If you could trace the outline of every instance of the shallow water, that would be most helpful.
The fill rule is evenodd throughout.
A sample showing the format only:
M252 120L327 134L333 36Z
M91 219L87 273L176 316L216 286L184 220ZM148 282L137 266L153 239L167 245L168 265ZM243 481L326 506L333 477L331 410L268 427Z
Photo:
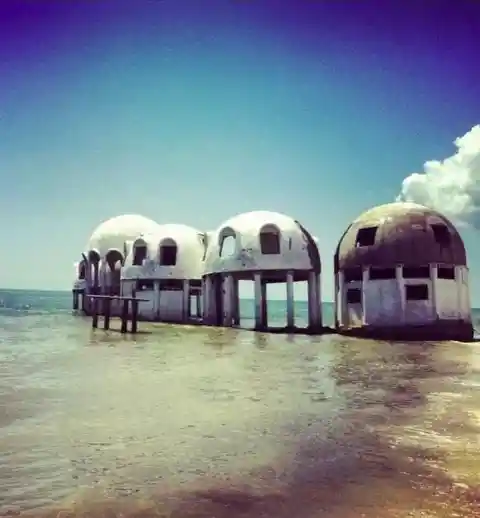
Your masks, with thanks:
M69 315L69 295L26 293L15 294L0 312L0 515L24 514L36 516L168 516L176 518L213 517L290 517L367 518L480 516L480 344L405 344L330 337L290 337L221 329L140 324L142 334L124 337L115 332L92 331L88 320ZM29 309L14 310L28 303Z

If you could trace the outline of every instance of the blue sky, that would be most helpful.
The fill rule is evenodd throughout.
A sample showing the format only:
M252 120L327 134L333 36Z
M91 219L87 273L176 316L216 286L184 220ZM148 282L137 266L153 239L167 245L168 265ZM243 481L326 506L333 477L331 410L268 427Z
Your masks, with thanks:
M318 236L324 265L323 294L326 300L333 299L332 258L337 241L349 222L368 207L395 200L405 176L422 169L425 160L446 158L454 153L453 140L480 122L479 105L480 74L474 57L479 47L480 11L472 2L431 2L399 2L395 11L381 6L389 2L302 2L185 0L101 1L19 1L0 4L0 219L2 232L0 282L1 287L70 289L73 266L93 229L103 220L122 213L139 213L161 222L179 222L210 230L235 213L259 209L275 210L292 215ZM468 248L474 304L480 307L480 241L478 231L462 230Z

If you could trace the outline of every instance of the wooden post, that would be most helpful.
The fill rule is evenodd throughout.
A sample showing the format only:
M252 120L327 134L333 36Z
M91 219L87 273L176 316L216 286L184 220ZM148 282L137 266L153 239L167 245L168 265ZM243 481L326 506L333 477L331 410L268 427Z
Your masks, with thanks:
M104 329L107 330L109 329L110 321L111 308L111 304L112 300L110 296L104 299L104 309L103 307L104 315Z
M121 317L121 333L125 333L127 332L128 312L128 307L129 303L128 299L124 299L123 301Z
M132 290L132 315L131 330L132 334L137 332L138 324L138 300L136 300L136 290Z
M96 329L98 326L98 299L95 297L94 296L92 303L92 328Z

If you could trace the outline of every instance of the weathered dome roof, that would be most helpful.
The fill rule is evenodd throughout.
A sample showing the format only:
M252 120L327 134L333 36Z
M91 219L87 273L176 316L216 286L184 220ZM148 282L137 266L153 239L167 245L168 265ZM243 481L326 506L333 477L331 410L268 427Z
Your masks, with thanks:
M140 239L147 247L147 258L151 264L147 266L147 269L155 265L157 278L201 279L203 271L203 260L205 253L205 237L204 233L192 227L181 224L164 224L158 226L153 232L145 233ZM169 246L173 245L177 247L175 265L163 266L164 269L156 267L161 267L160 260L161 255L160 251L162 244ZM138 277L139 274L137 270L128 270L133 264L135 240L125 262L126 269L123 274L123 278Z
M205 274L262 270L277 271L293 270L299 272L315 271L319 273L321 268L320 257L317 245L314 239L302 225L292 218L283 214L267 211L253 211L232 217L219 226L217 230L208 236L208 246L205 263ZM268 252L262 250L260 234L270 232L278 235L278 249ZM222 244L228 235L235 239L235 248L232 254L226 256L222 251Z
M100 257L104 257L110 249L116 249L123 253L125 242L132 240L142 234L154 232L158 229L159 224L148 218L138 215L121 215L105 221L96 228L89 239L86 249L87 251L94 250L99 251Z
M389 267L399 264L410 266L428 265L433 263L466 266L466 251L462 240L455 226L446 218L436 211L423 206L411 203L398 202L378 206L363 213L349 226L339 242L335 256L335 271L356 267Z

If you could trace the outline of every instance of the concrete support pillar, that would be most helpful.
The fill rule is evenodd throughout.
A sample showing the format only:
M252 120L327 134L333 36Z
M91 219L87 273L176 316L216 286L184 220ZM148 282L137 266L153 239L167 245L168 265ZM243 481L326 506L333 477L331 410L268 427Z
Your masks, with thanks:
M256 273L254 276L254 283L255 305L255 330L264 330L266 326L266 323L264 319L265 314L263 309L264 305L264 289L262 286L262 277L260 273Z
M368 312L369 308L366 297L367 290L366 289L367 284L369 281L369 268L364 266L362 273L361 295L362 313L362 325L368 325L369 321L369 317Z
M160 283L157 279L157 281L154 281L153 296L153 309L154 319L156 320L160 320L161 316L160 307Z
M338 289L338 300L337 317L338 327L342 327L342 326L346 325L345 311L346 301L345 299L346 295L345 290L345 286L344 273L340 270L337 275Z
M396 265L396 278L397 286L399 291L399 295L401 307L400 324L404 324L406 317L406 304L405 285L405 281L403 275L403 265Z
M79 308L79 293L75 288L72 292L73 298L73 310L77 311Z
M234 280L231 274L227 274L223 279L224 306L223 321L223 325L226 327L231 327L233 323L234 303L233 304L234 290Z
M321 306L320 297L320 279L319 275L315 272L310 272L308 280L308 304L309 326L310 329L315 330L320 328L322 324Z
M100 263L97 262L93 263L93 287L96 295L98 293L99 281L99 264Z
M294 302L294 294L293 281L294 277L293 272L288 272L286 278L286 301L287 323L287 328L293 328L295 325Z
M431 291L432 320L438 320L437 301L437 295L438 273L438 265L432 264L430 267Z
M195 297L196 301L196 316L197 318L201 317L202 313L202 298L200 293L197 293Z
M339 312L339 273L337 272L334 276L334 327L337 329L339 326L338 316Z
M190 312L190 282L187 278L183 280L182 304L182 321L185 322L189 320Z
M268 329L268 301L267 288L267 284L266 282L262 280L261 287L261 311L263 326Z
M239 326L240 324L240 308L239 285L239 281L237 278L233 278L233 294L232 298L233 302L233 325L235 326Z
M210 324L212 319L212 300L213 296L212 289L212 281L210 276L205 276L202 280L202 286L203 308L203 316L202 314L203 323Z

